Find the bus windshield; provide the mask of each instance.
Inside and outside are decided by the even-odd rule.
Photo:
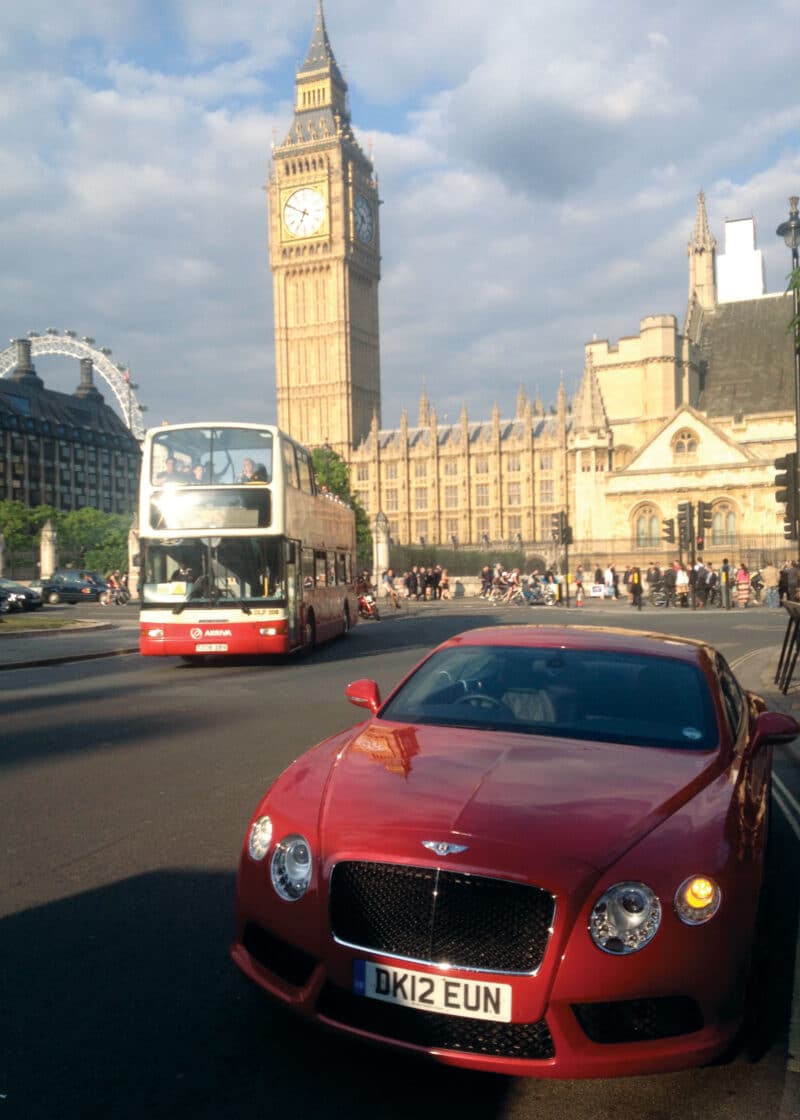
[[[146,542],[144,547],[141,592],[143,604],[169,605],[180,610],[184,605],[207,606],[243,604],[262,605],[266,602],[273,604],[285,601],[285,589],[283,559],[283,538],[239,536],[234,538],[204,537],[179,538]]]
[[[153,486],[270,483],[273,477],[273,432],[266,430],[226,426],[218,427],[169,428],[153,435],[152,441],[150,482]]]
[[[269,528],[272,523],[272,495],[269,488],[261,486],[241,486],[221,487],[168,485],[152,489],[148,522],[151,529],[183,530],[196,529],[242,529]]]

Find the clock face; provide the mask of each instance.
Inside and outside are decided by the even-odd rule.
[[[317,189],[310,187],[305,187],[297,190],[290,195],[284,204],[283,215],[285,225],[289,232],[298,237],[309,236],[317,232],[323,224],[326,214],[326,205],[324,197]]]
[[[373,215],[371,206],[365,197],[361,195],[356,195],[354,202],[354,227],[356,235],[361,242],[368,243],[372,241],[374,229],[373,224]]]

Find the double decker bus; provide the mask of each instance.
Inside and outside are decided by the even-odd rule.
[[[177,656],[197,662],[207,656],[279,654],[312,649],[316,644],[346,632],[358,618],[355,590],[355,515],[347,505],[317,487],[310,452],[274,426],[240,423],[193,423],[149,429],[144,439],[139,509],[140,557],[140,651],[144,655]]]

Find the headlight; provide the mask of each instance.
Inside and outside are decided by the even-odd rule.
[[[595,904],[590,915],[589,930],[594,943],[602,950],[611,954],[623,955],[635,952],[649,943],[655,935],[659,927],[661,918],[661,906],[658,898],[652,890],[644,884],[635,882],[622,882],[607,889]]]
[[[309,885],[312,871],[312,856],[310,846],[305,838],[299,835],[291,835],[286,837],[277,844],[271,860],[271,877],[273,886],[280,897],[287,901],[295,901],[302,897]]]
[[[271,843],[273,830],[271,819],[267,816],[262,816],[252,823],[248,839],[248,853],[253,860],[258,861],[263,860],[267,854]]]
[[[697,925],[705,923],[715,915],[721,902],[721,889],[712,879],[701,876],[692,876],[683,882],[676,893],[674,901],[675,910],[680,920],[689,925]]]

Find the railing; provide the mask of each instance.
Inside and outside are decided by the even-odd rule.
[[[789,618],[776,673],[775,681],[782,693],[786,694],[791,683],[795,667],[800,651],[800,603],[788,602],[784,601],[783,606],[788,611]]]

